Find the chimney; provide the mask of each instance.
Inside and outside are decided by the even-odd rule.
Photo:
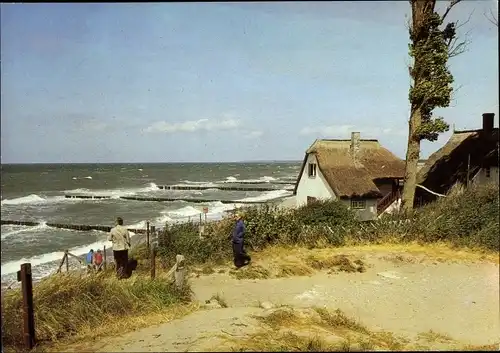
[[[360,149],[360,132],[352,132],[351,135],[351,141],[350,150],[351,154],[355,161],[357,160],[357,155]]]
[[[483,113],[482,115],[483,119],[483,123],[482,127],[483,131],[487,132],[491,132],[493,130],[494,126],[494,113]]]

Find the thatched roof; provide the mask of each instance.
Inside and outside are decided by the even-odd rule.
[[[444,194],[457,182],[465,183],[467,178],[467,170],[470,159],[469,172],[469,176],[473,177],[476,171],[483,166],[498,164],[498,151],[499,129],[495,127],[492,131],[476,130],[456,131],[444,146],[431,155],[424,166],[420,169],[417,175],[417,183],[426,187],[435,192]],[[417,192],[420,196],[431,197],[423,192],[417,188]]]
[[[332,189],[338,197],[345,198],[357,197],[372,198],[383,197],[374,182],[375,179],[390,178],[403,178],[405,166],[405,162],[397,157],[388,150],[381,146],[378,140],[371,140],[361,139],[359,142],[359,149],[354,155],[350,148],[351,140],[316,140],[307,151],[303,162],[299,178],[295,187],[295,194],[307,161],[308,155],[312,153],[316,156],[319,169]]]

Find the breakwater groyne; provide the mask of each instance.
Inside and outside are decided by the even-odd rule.
[[[111,226],[95,225],[78,225],[72,224],[50,223],[45,223],[29,221],[5,220],[1,220],[1,225],[8,225],[31,226],[38,226],[44,224],[47,226],[55,228],[75,230],[84,231],[96,230],[105,232],[109,232],[112,228]],[[146,233],[146,229],[135,229],[129,228],[128,230],[135,233],[141,234]]]
[[[158,185],[157,188],[164,190],[207,190],[212,189],[224,191],[253,191],[262,192],[280,190],[276,188],[265,187],[237,186],[219,186],[215,185],[211,186],[206,185],[200,186],[202,185]]]
[[[220,202],[224,204],[263,204],[272,202],[286,198],[291,196],[289,195],[267,200],[259,201],[231,200],[209,199],[183,198],[177,198],[155,197],[131,196],[122,196],[118,198],[128,200],[143,201],[166,202],[183,201],[195,203],[201,203]],[[65,195],[65,198],[76,199],[111,199],[111,196],[105,196],[83,195]]]

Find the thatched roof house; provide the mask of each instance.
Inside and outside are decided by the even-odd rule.
[[[378,140],[370,139],[360,139],[359,132],[353,132],[350,140],[334,140],[326,139],[316,140],[306,151],[299,176],[294,191],[299,205],[306,203],[308,199],[316,199],[335,198],[347,200],[352,199],[373,199],[376,206],[376,200],[382,198],[396,190],[398,184],[398,180],[404,178],[405,162],[381,145]]]
[[[473,130],[455,131],[451,137],[445,145],[430,156],[425,164],[419,171],[417,177],[417,183],[439,194],[446,194],[455,183],[465,184],[475,181],[479,182],[491,176],[491,180],[498,182],[498,169],[499,129],[494,127],[494,113],[485,113],[483,116],[483,125],[482,129]],[[425,203],[433,200],[437,197],[418,187],[416,193],[416,204]],[[485,178],[481,178],[483,169],[485,174]],[[490,172],[493,167],[493,173]]]

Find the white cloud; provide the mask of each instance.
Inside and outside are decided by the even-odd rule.
[[[200,119],[200,120],[171,123],[165,121],[161,121],[154,123],[143,130],[144,132],[149,133],[170,133],[183,132],[210,131],[233,130],[239,126],[239,121],[235,119],[228,119],[217,121],[212,121],[208,119]]]
[[[321,137],[345,139],[349,139],[351,132],[355,131],[360,132],[362,138],[377,138],[381,136],[407,136],[407,130],[403,128],[401,129],[378,127],[347,125],[331,125],[329,126],[303,127],[300,132],[301,135],[314,135]]]
[[[83,127],[85,130],[96,131],[102,131],[108,128],[110,126],[106,123],[97,121],[88,121],[90,122],[84,123]]]
[[[261,137],[263,134],[263,132],[261,131],[253,131],[249,132],[246,136],[246,138],[252,139]]]

